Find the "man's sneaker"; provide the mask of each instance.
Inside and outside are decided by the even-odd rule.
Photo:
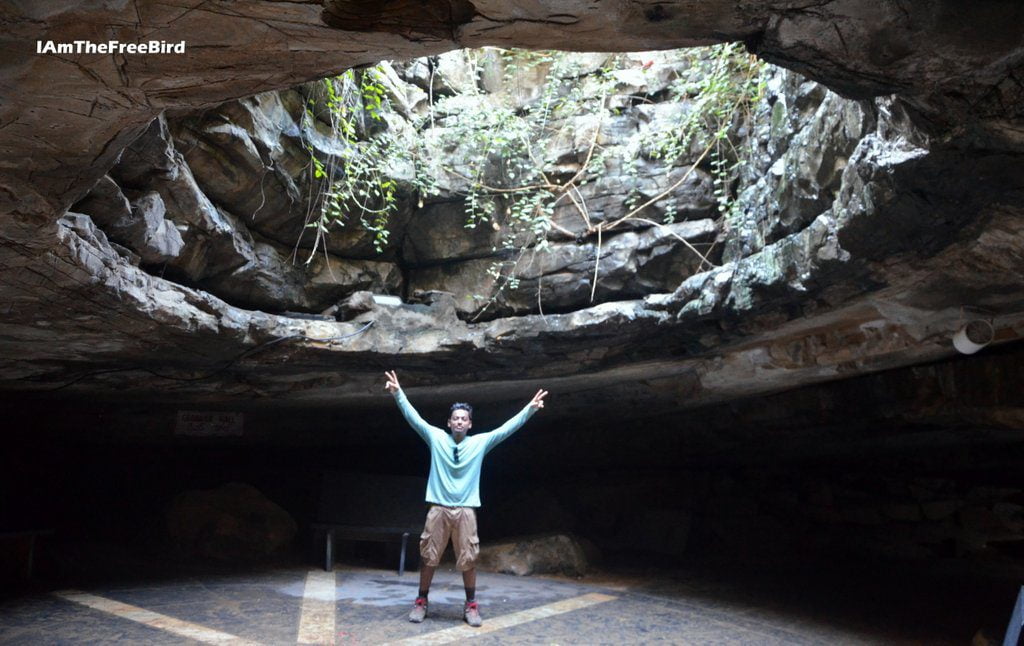
[[[423,621],[427,613],[427,599],[423,597],[417,597],[414,603],[414,606],[409,615],[409,621],[415,623],[419,623]]]
[[[476,627],[480,627],[482,624],[482,619],[479,611],[477,602],[472,601],[470,602],[466,602],[464,610],[464,619],[469,626]]]

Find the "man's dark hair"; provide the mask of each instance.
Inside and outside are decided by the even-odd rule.
[[[473,410],[472,406],[470,404],[463,402],[457,402],[452,404],[449,415],[450,418],[456,410],[465,410],[468,414],[470,420],[472,420]]]

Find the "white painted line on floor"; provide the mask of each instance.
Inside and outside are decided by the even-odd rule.
[[[525,623],[554,616],[616,599],[616,597],[598,593],[592,593],[555,602],[527,610],[513,613],[495,618],[484,618],[483,626],[476,628],[465,626],[451,628],[390,643],[384,646],[394,646],[408,644],[444,644],[508,628]]]
[[[52,593],[59,597],[75,603],[160,630],[208,644],[230,644],[234,646],[259,646],[259,642],[249,641],[234,635],[189,622],[164,615],[110,599],[78,591],[70,590]]]
[[[297,643],[304,644],[334,644],[335,618],[335,603],[336,581],[335,573],[321,570],[311,570],[307,574],[301,609],[301,615]]]

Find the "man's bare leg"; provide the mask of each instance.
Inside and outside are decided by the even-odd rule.
[[[475,567],[462,572],[466,595],[466,603],[464,611],[464,619],[470,626],[477,627],[482,626],[482,619],[479,612],[478,606],[475,600],[476,574]]]
[[[420,571],[420,575],[419,592],[420,596],[426,596],[429,591],[436,568],[421,564]],[[466,590],[467,600],[471,601],[475,599],[476,573],[475,567],[463,572],[463,576],[464,586]]]
[[[434,573],[436,568],[421,563],[420,568],[420,578],[419,593],[409,616],[410,622],[419,623],[425,619],[427,612],[427,597]]]
[[[476,576],[476,572],[475,567],[462,572],[467,601],[475,601]]]
[[[425,597],[429,591],[436,568],[421,563],[420,570],[419,595]]]

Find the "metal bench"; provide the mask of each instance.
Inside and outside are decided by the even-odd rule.
[[[407,549],[410,536],[418,536],[424,522],[426,506],[424,499],[426,478],[349,472],[328,472],[323,474],[317,521],[311,524],[315,544],[323,544],[323,562],[325,570],[333,570],[336,542],[341,540],[392,543],[400,545],[398,575],[403,575],[408,562]]]
[[[415,528],[373,527],[362,527],[321,523],[314,523],[312,526],[317,536],[323,536],[324,546],[324,570],[333,571],[335,540],[343,540],[380,542],[393,542],[400,543],[400,554],[398,568],[398,576],[404,575],[407,558],[407,548],[409,535],[419,531]]]

